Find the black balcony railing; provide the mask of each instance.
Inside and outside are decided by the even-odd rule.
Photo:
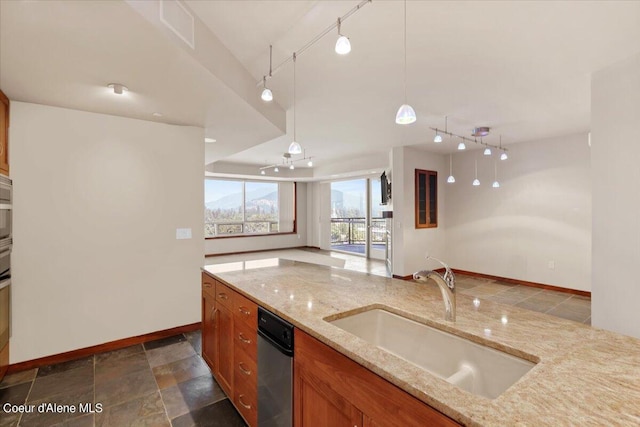
[[[355,218],[331,218],[331,246],[346,245],[364,245],[366,242],[366,236],[367,230],[365,218],[353,217]],[[386,220],[383,218],[371,218],[371,240],[372,244],[386,244]]]

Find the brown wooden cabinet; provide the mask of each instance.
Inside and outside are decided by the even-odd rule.
[[[8,152],[9,146],[8,142],[9,124],[9,120],[10,104],[9,100],[0,89],[0,173],[7,175],[9,175],[9,157]]]
[[[395,426],[399,427],[448,426],[459,426],[456,422],[360,365],[296,328],[295,333],[294,382],[294,426],[299,427],[355,427]]]
[[[202,346],[203,358],[210,367],[215,378],[249,426],[253,427],[257,426],[257,305],[229,287],[203,273],[202,278]]]
[[[8,369],[9,363],[9,343],[8,343],[1,349],[0,350],[0,382],[5,375]]]

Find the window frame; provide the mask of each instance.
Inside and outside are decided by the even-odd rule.
[[[415,229],[438,228],[438,204],[437,200],[438,194],[438,184],[437,171],[415,169],[415,196],[414,200],[415,204]],[[421,176],[425,176],[425,180],[424,193],[426,222],[420,222],[420,187],[419,182]],[[431,177],[435,177],[435,194],[431,194],[429,182]],[[431,204],[433,204],[435,213],[434,214],[435,218],[431,218],[430,211]]]
[[[243,233],[218,236],[205,236],[205,240],[236,238],[275,236],[297,234],[297,182],[293,181],[293,202],[294,206],[293,213],[293,230],[288,232],[247,233]],[[243,197],[243,217],[242,221],[233,221],[221,222],[217,224],[242,224],[256,222],[266,222],[264,221],[246,221],[245,196],[245,186],[246,182],[261,182],[274,183],[278,184],[278,181],[255,180],[247,179],[220,178],[214,177],[205,177],[205,179],[216,180],[237,181],[243,183],[242,189]],[[277,197],[281,197],[279,193]]]

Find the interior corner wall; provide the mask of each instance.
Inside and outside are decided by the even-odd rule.
[[[418,270],[428,268],[437,268],[436,264],[425,260],[427,254],[445,260],[445,232],[446,204],[444,195],[446,178],[445,160],[443,156],[409,147],[394,147],[391,152],[393,224],[392,239],[393,261],[393,275],[398,276],[407,276]],[[438,171],[438,196],[437,200],[438,212],[438,228],[415,229],[415,169]]]
[[[205,255],[212,255],[230,253],[237,253],[276,249],[293,248],[307,245],[307,183],[301,182],[296,182],[296,233],[256,236],[246,236],[225,238],[211,239],[205,240]]]
[[[592,152],[591,156],[593,179],[593,212],[592,325],[640,338],[640,311],[637,306],[640,299],[640,286],[638,282],[638,263],[640,259],[640,222],[637,217],[640,210],[640,192],[637,187],[640,180],[640,138],[637,130],[640,119],[640,53],[626,60],[595,73],[592,78],[591,130]]]
[[[452,267],[463,270],[586,291],[591,290],[591,183],[590,156],[587,133],[558,138],[509,145],[508,160],[499,161],[496,153],[489,157],[483,155],[482,149],[453,154],[453,173],[457,182],[446,185],[447,227],[447,259]],[[473,187],[476,159],[478,163],[478,176],[481,186]],[[492,188],[496,165],[500,188]]]
[[[203,262],[202,167],[204,160],[203,129],[178,126],[12,101],[10,135],[11,177],[14,183],[12,277],[12,321],[11,364],[200,321],[200,268]],[[192,228],[192,239],[176,240],[176,228]]]

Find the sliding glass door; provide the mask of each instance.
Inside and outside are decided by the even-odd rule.
[[[382,218],[381,209],[380,179],[355,179],[357,180],[337,181],[331,183],[331,249],[383,260],[385,255],[386,235],[385,222]]]

